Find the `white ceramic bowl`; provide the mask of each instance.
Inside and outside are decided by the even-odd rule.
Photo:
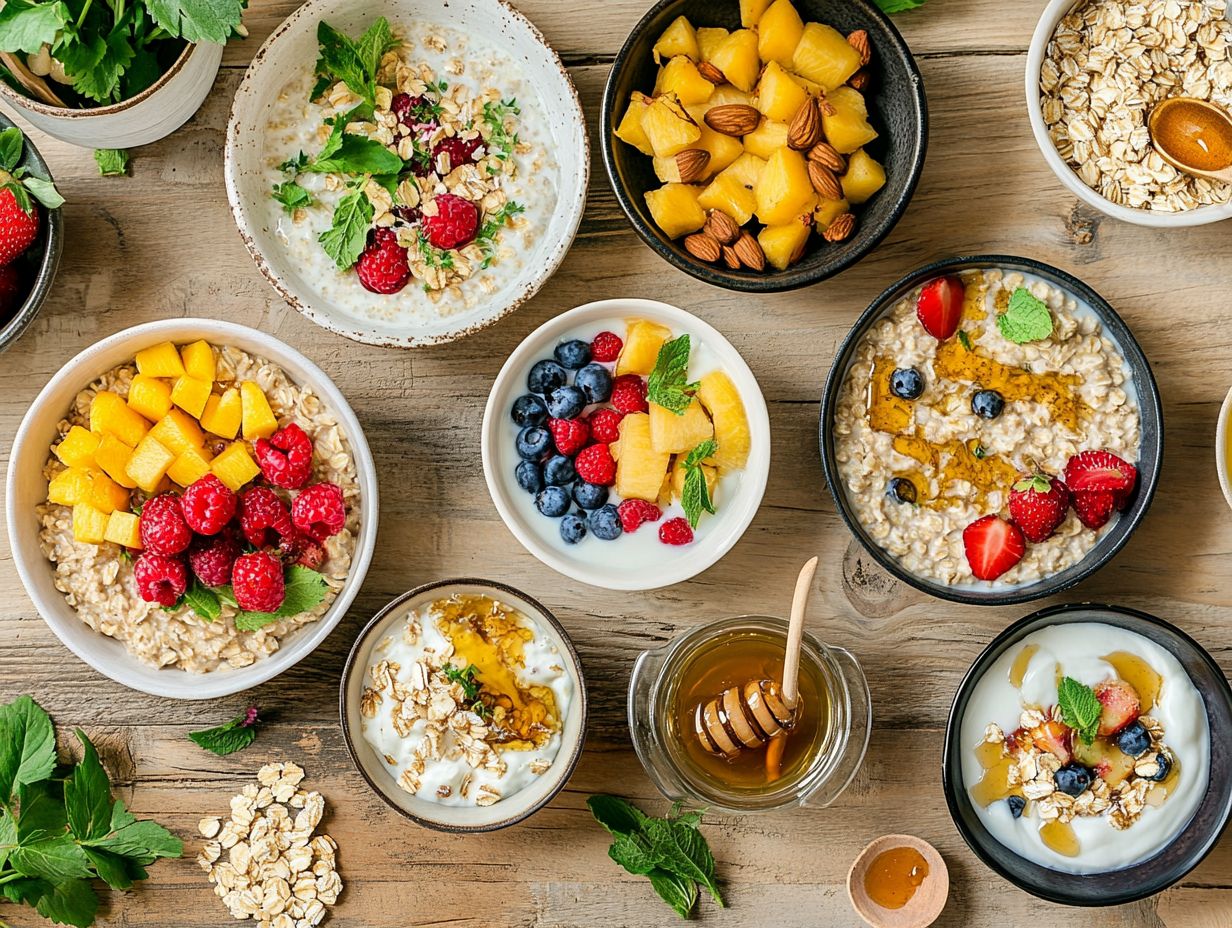
[[[1043,12],[1029,44],[1025,78],[1026,101],[1030,123],[1036,141],[1047,163],[1065,187],[1090,206],[1109,216],[1127,222],[1145,226],[1170,228],[1194,226],[1220,221],[1232,217],[1232,203],[1206,206],[1181,212],[1170,213],[1130,207],[1112,202],[1085,184],[1061,157],[1048,133],[1043,117],[1040,98],[1040,74],[1047,46],[1060,20],[1082,0],[1050,0]]]
[[[504,0],[453,0],[445,4],[431,0],[308,0],[276,29],[256,55],[237,91],[228,127],[225,154],[225,180],[232,211],[243,240],[262,273],[289,304],[323,327],[360,342],[390,347],[412,347],[450,342],[490,325],[528,300],[558,268],[573,240],[583,215],[589,174],[589,153],[585,122],[575,88],[562,62],[533,24]],[[271,109],[289,76],[317,60],[317,24],[323,20],[351,34],[358,34],[380,15],[392,20],[446,24],[506,51],[522,68],[541,99],[549,125],[546,134],[558,163],[557,197],[551,215],[520,270],[491,295],[469,310],[412,321],[371,318],[329,302],[288,253],[271,226],[264,137]],[[388,297],[392,301],[423,298],[413,281],[401,294]]]
[[[711,567],[735,545],[755,516],[768,482],[771,442],[768,413],[760,387],[744,359],[716,329],[690,313],[665,303],[640,299],[614,299],[585,304],[555,317],[530,334],[512,353],[497,376],[490,393],[482,425],[481,444],[484,473],[493,502],[508,528],[530,553],[560,573],[593,586],[616,590],[648,590],[682,582]],[[514,444],[516,431],[509,417],[513,400],[527,392],[526,379],[530,367],[540,359],[551,358],[556,344],[579,326],[595,334],[606,328],[624,337],[626,319],[645,319],[668,326],[677,334],[688,333],[695,343],[714,353],[719,366],[729,374],[743,401],[750,429],[751,451],[734,499],[718,498],[716,515],[704,514],[693,543],[678,548],[657,542],[658,523],[645,524],[638,532],[655,535],[656,558],[621,564],[621,545],[631,540],[622,537],[610,542],[589,537],[573,549],[559,542],[559,520],[546,518],[525,502],[530,498],[515,482],[512,475],[519,460]],[[584,548],[603,556],[588,560]]]
[[[6,489],[7,529],[16,569],[35,607],[62,643],[97,671],[130,688],[153,695],[181,699],[209,699],[243,691],[275,677],[311,653],[338,624],[360,589],[374,550],[379,506],[375,466],[360,424],[339,390],[311,360],[266,333],[226,322],[189,318],[152,322],[121,331],[85,349],[60,369],[34,400],[18,428],[9,461]],[[284,639],[279,651],[243,669],[223,669],[204,674],[148,666],[129,653],[121,642],[87,627],[54,584],[54,567],[41,552],[36,507],[46,499],[47,483],[42,474],[50,446],[57,438],[57,427],[80,390],[113,367],[131,361],[136,351],[167,340],[182,344],[199,339],[234,346],[279,365],[293,381],[311,386],[342,427],[354,457],[361,494],[360,528],[349,577],[328,611],[317,621],[303,626]]]
[[[1229,506],[1232,507],[1232,476],[1230,472],[1232,461],[1230,454],[1229,441],[1232,441],[1232,390],[1230,390],[1222,404],[1218,416],[1215,443],[1215,458],[1217,474],[1222,492]]]
[[[195,114],[210,91],[220,66],[224,49],[222,44],[189,44],[169,70],[154,84],[138,95],[118,103],[86,109],[55,107],[30,99],[0,81],[0,98],[37,128],[62,141],[88,148],[130,148],[148,144],[168,136]]]
[[[544,606],[512,587],[479,579],[440,580],[406,592],[382,609],[358,636],[347,659],[340,686],[340,713],[344,738],[352,760],[373,791],[399,813],[428,828],[457,833],[487,832],[513,825],[545,806],[565,785],[579,761],[585,737],[587,714],[587,696],[581,663],[566,631]],[[515,608],[532,621],[555,645],[575,690],[563,720],[561,744],[550,768],[526,788],[488,807],[448,806],[415,797],[400,788],[362,734],[360,703],[374,647],[391,634],[397,635],[408,614],[432,602],[456,594],[483,595]]]

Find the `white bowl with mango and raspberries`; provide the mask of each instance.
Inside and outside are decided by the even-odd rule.
[[[346,400],[324,372],[298,352],[261,331],[206,319],[174,319],[135,326],[92,345],[67,363],[39,393],[17,430],[6,485],[7,526],[17,572],[38,612],[65,645],[98,672],[137,691],[176,699],[208,699],[243,691],[275,677],[311,653],[340,622],[363,582],[374,548],[379,507],[375,468],[362,428]]]

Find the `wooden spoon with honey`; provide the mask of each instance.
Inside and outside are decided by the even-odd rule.
[[[1232,182],[1232,117],[1222,108],[1204,100],[1186,97],[1171,97],[1158,104],[1151,112],[1148,119],[1148,129],[1154,147],[1165,161],[1183,172],[1225,182]]]

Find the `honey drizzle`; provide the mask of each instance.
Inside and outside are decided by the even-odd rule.
[[[1040,837],[1045,845],[1060,855],[1068,857],[1076,857],[1080,854],[1081,846],[1076,834],[1070,823],[1063,823],[1057,818],[1042,825],[1039,830]]]
[[[1020,690],[1031,659],[1039,651],[1039,645],[1032,644],[1024,647],[1015,658],[1009,672],[1009,683],[1016,689]]]
[[[1132,687],[1138,694],[1142,713],[1146,714],[1157,704],[1162,684],[1162,677],[1142,658],[1130,652],[1119,651],[1105,655],[1102,659],[1114,668],[1119,678]]]
[[[1021,786],[1009,786],[1009,770],[1016,765],[1013,756],[1006,750],[1003,743],[983,742],[975,749],[977,759],[984,769],[984,773],[979,782],[970,790],[971,798],[985,809],[994,802],[1007,798],[1012,795],[1022,796]]]

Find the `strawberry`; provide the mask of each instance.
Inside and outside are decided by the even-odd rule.
[[[1128,684],[1119,680],[1110,680],[1101,683],[1094,687],[1094,694],[1103,707],[1099,722],[1098,735],[1105,737],[1114,735],[1127,725],[1137,719],[1141,713],[1140,701],[1137,692]]]
[[[1076,494],[1087,491],[1106,491],[1119,498],[1124,498],[1132,491],[1137,479],[1137,471],[1135,467],[1112,453],[1104,450],[1088,450],[1071,457],[1066,466],[1064,481],[1071,491]]]
[[[20,308],[24,302],[29,290],[20,266],[14,265],[0,267],[0,324],[15,314]]]
[[[1048,539],[1065,519],[1070,501],[1070,494],[1065,484],[1060,479],[1042,473],[1024,475],[1012,487],[1008,506],[1011,519],[1022,531],[1027,540],[1037,544]]]
[[[22,191],[26,209],[20,204],[14,193],[12,183],[0,188],[0,266],[8,265],[27,250],[36,238],[39,230],[39,207],[29,200],[28,196]]]
[[[917,299],[917,317],[927,332],[940,341],[945,341],[954,335],[958,328],[962,314],[965,291],[962,281],[954,276],[944,276],[930,281],[923,287]]]
[[[1025,552],[1025,540],[1021,531],[1017,526],[995,515],[989,515],[976,520],[963,530],[963,538],[965,553],[973,574],[980,580],[994,580],[1016,565],[1022,558]]]
[[[1107,523],[1116,505],[1117,497],[1109,491],[1089,490],[1072,493],[1072,503],[1077,516],[1084,526],[1097,530]]]
[[[1062,764],[1068,764],[1071,759],[1070,741],[1071,729],[1061,722],[1054,720],[1049,720],[1030,730],[1029,735],[1032,742],[1039,750],[1049,752],[1058,758]]]

